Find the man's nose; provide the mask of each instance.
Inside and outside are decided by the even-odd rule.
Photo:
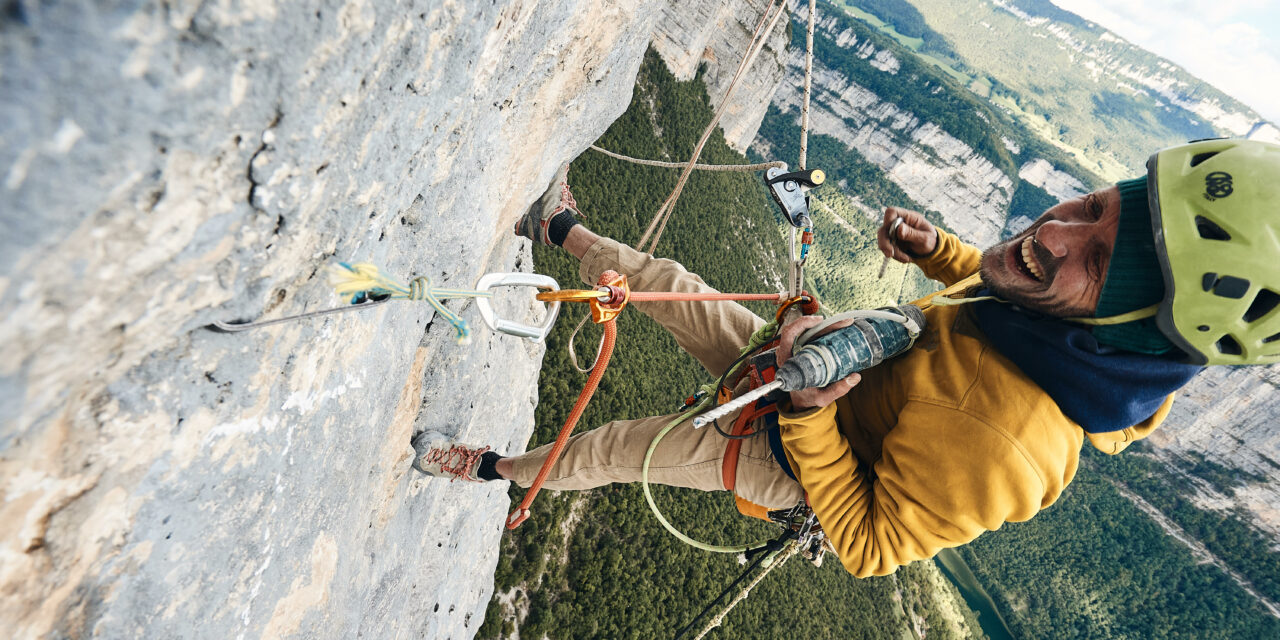
[[[1064,258],[1069,252],[1070,246],[1079,239],[1080,230],[1077,225],[1057,220],[1051,220],[1042,225],[1035,234],[1036,242],[1045,248],[1056,258]]]

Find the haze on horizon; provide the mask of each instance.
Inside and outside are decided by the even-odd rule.
[[[1269,81],[1280,77],[1280,3],[1273,0],[1130,0],[1120,3],[1103,0],[1049,0],[1055,5],[1096,23],[1130,42],[1169,60],[1252,108],[1273,124],[1280,123],[1280,84]]]

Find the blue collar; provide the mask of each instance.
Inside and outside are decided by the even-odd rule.
[[[1182,363],[1168,357],[1134,353],[1099,344],[1087,328],[1053,317],[1045,316],[1001,302],[981,301],[971,305],[978,326],[999,352],[1011,360],[1024,373],[1053,398],[1063,413],[1090,433],[1118,431],[1140,423],[1153,415],[1167,396],[1190,381],[1204,367]]]

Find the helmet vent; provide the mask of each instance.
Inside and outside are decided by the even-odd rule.
[[[1202,216],[1196,216],[1195,221],[1198,233],[1202,238],[1210,240],[1229,241],[1231,238],[1230,234],[1221,227],[1212,221]]]
[[[1251,323],[1264,316],[1280,304],[1280,295],[1268,289],[1262,288],[1250,306],[1243,316],[1244,321]]]
[[[1224,335],[1216,344],[1217,349],[1221,354],[1228,355],[1242,355],[1243,351],[1242,347],[1234,338],[1229,335]]]
[[[1263,344],[1274,342],[1280,339],[1280,333],[1277,333],[1262,340]]]
[[[1250,288],[1250,281],[1232,276],[1221,276],[1211,273],[1206,273],[1202,280],[1202,287],[1207,291],[1211,291],[1218,296],[1231,299],[1242,299]]]
[[[1211,152],[1207,152],[1194,155],[1190,161],[1190,167],[1194,167],[1211,158],[1219,153],[1218,151],[1213,151]]]

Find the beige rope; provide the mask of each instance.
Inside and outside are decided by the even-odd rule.
[[[717,172],[753,172],[775,167],[784,168],[787,164],[779,160],[755,164],[738,164],[722,165],[694,164],[693,169]],[[667,162],[635,158],[607,150],[595,145],[589,145],[591,149],[613,158],[641,165],[665,168],[684,168],[689,163],[683,162]]]
[[[641,251],[648,242],[647,254],[653,254],[665,226],[703,148],[718,124],[720,119],[730,102],[731,97],[746,68],[750,66],[763,48],[767,40],[767,35],[771,33],[781,15],[787,11],[785,3],[779,4],[777,11],[770,20],[769,15],[778,0],[771,0],[760,21],[753,36],[748,52],[739,66],[712,120],[704,131],[674,189],[656,213],[637,246]],[[768,19],[768,28],[764,26]]]
[[[736,605],[747,597],[752,589],[773,569],[783,564],[800,550],[800,545],[793,540],[787,549],[777,558],[754,578],[726,607],[723,611],[711,619],[694,640],[701,640],[712,629],[722,624],[724,618]]]
[[[803,171],[806,167],[810,101],[812,81],[811,82],[812,71],[814,30],[816,11],[815,0],[809,0],[809,20],[807,30],[804,86],[802,108],[802,117],[799,162],[799,169]]]
[[[812,80],[813,40],[816,17],[815,0],[810,0],[806,42],[805,72],[801,113],[802,118],[799,157],[798,161],[799,169],[803,171],[807,164],[807,153],[810,103]],[[804,260],[797,258],[796,252],[797,228],[791,227],[789,235],[789,278],[788,291],[791,296],[797,296],[803,288],[804,274]]]

